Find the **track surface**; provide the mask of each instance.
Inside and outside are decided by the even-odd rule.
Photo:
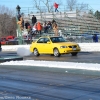
[[[5,100],[6,97],[7,98],[9,98],[6,100],[15,100],[19,98],[21,100],[25,99],[23,100],[100,100],[100,85],[99,87],[100,80],[100,76],[78,74],[75,74],[63,72],[55,72],[45,71],[35,70],[34,67],[16,66],[0,66],[0,95],[0,100]],[[1,99],[2,98],[4,98],[5,99]]]
[[[32,53],[29,57],[24,57],[24,59],[35,60],[42,60],[55,61],[60,61],[73,62],[87,63],[100,63],[100,52],[81,52],[76,56],[71,56],[71,54],[61,55],[61,57],[56,57],[48,55],[40,55],[39,57],[35,57]]]
[[[45,69],[41,68],[42,69],[28,66],[0,66],[0,100],[17,100],[15,99],[24,100],[100,100],[100,85],[99,87],[100,79],[100,74],[95,74],[95,75],[92,73],[100,73],[94,71],[88,72],[84,74],[81,69],[76,72],[74,70],[73,72],[69,70],[65,71],[57,71],[56,69],[52,71],[50,68]],[[63,61],[74,62],[81,62],[96,63],[100,63],[100,53],[94,52],[95,53],[90,53],[87,52],[83,53],[79,53],[78,56],[74,57],[73,57],[70,55],[63,55],[60,57],[59,58],[50,56],[51,55],[40,55],[39,57],[35,57],[32,55],[28,57],[24,57],[24,59],[39,60]],[[9,55],[13,54],[14,56],[14,53],[9,53]],[[90,73],[92,74],[87,74]]]

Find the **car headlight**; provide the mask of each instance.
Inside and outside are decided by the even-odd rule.
[[[60,48],[67,48],[67,46],[60,46]]]
[[[79,44],[77,44],[77,48],[78,46],[80,48]]]

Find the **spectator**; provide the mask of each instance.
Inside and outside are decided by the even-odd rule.
[[[29,25],[30,27],[30,24],[27,20],[25,23],[25,27],[27,30]]]
[[[53,29],[52,28],[52,25],[50,21],[48,21],[47,25],[49,30]]]
[[[97,34],[94,34],[92,38],[93,38],[93,42],[98,42],[98,38]]]
[[[37,24],[36,22],[32,28],[32,35],[34,35],[38,33],[37,30]]]
[[[16,8],[16,9],[18,13],[18,16],[20,14],[20,10],[21,8],[18,4]]]
[[[58,37],[58,27],[56,22],[54,22],[52,26],[56,37],[57,35]]]
[[[32,34],[31,33],[32,28],[31,25],[28,25],[28,29],[26,30],[28,30],[28,34]]]
[[[44,33],[48,33],[48,26],[46,22],[46,20],[43,25]]]
[[[37,19],[33,14],[32,21],[33,27],[34,25],[37,21]]]
[[[52,22],[52,30],[56,22],[54,19]]]
[[[21,30],[25,29],[24,28],[24,24],[23,26],[24,22],[24,21],[22,17],[20,17],[20,19],[17,23],[20,27]]]
[[[20,21],[20,19],[21,15],[19,13],[17,16],[18,21]]]
[[[51,26],[53,30],[53,28],[54,23],[55,23],[57,22],[53,19],[51,24],[53,25]]]
[[[42,26],[40,22],[37,22],[37,29],[41,37],[42,32],[41,34],[42,28]]]
[[[24,19],[22,19],[22,29],[24,29]]]
[[[29,39],[32,39],[32,29],[31,25],[29,25],[27,31],[28,29],[28,33]]]
[[[58,9],[59,4],[55,3],[54,2],[55,12],[59,12]]]

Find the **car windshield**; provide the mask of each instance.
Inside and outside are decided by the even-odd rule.
[[[62,37],[52,37],[50,38],[53,43],[66,42],[66,40]]]

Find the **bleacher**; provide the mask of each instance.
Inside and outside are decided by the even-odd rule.
[[[94,16],[87,13],[83,12],[83,15],[81,12],[81,14],[74,11],[75,12],[71,11],[73,12],[69,11],[71,12],[54,12],[50,13],[46,12],[44,13],[34,13],[34,14],[37,18],[37,20],[41,22],[48,21],[52,21],[52,19],[55,19],[57,22],[60,30],[64,30],[65,28],[65,30],[70,32],[71,33],[75,32],[74,33],[78,32],[77,33],[79,34],[84,33],[90,31],[95,32],[95,31],[99,33],[100,31],[100,23]],[[31,23],[31,19],[33,14],[29,14],[29,15],[24,17],[24,20],[29,20]],[[92,32],[91,34],[93,34]]]
[[[52,21],[54,19],[57,23],[60,31],[63,32],[64,35],[70,34],[71,35],[75,35],[75,36],[84,34],[85,33],[92,34],[96,33],[100,34],[100,22],[92,15],[87,12],[89,11],[84,12],[86,11],[79,12],[73,11],[64,11],[60,12],[44,12],[38,13],[40,12],[34,12],[34,14],[32,13],[25,14],[23,15],[24,21],[28,20],[31,24],[32,15],[35,15],[37,19],[38,22],[39,20],[42,24],[45,21]],[[27,31],[25,31],[24,30],[22,34],[25,34],[23,33]],[[51,31],[50,36],[52,32],[53,35],[53,31]]]

